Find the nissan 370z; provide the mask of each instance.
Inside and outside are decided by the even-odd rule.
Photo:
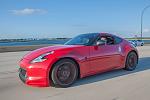
[[[91,33],[87,34],[82,34],[70,40],[66,43],[63,45],[51,46],[38,49],[30,52],[23,57],[19,63],[20,68],[19,69],[19,76],[22,81],[26,84],[28,85],[44,87],[48,86],[63,87],[68,87],[74,83],[78,78],[81,78],[99,73],[101,73],[112,70],[117,69],[124,69],[130,71],[134,70],[136,67],[138,63],[138,53],[136,48],[127,41],[124,39],[114,35],[106,33]]]

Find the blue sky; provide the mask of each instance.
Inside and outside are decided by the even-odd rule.
[[[109,32],[120,36],[127,37],[132,37],[136,35],[140,36],[140,17],[141,11],[145,6],[150,5],[150,0],[0,0],[0,38],[42,38],[65,37],[72,37],[79,34],[83,33],[100,32]],[[150,8],[144,13],[144,27],[143,25],[144,32],[144,36],[150,36]]]

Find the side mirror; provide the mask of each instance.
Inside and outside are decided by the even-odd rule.
[[[100,40],[99,39],[96,43],[97,46],[104,45],[106,45],[106,41]]]

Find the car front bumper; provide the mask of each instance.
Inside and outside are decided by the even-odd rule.
[[[40,87],[45,87],[50,86],[49,73],[49,66],[48,68],[49,64],[46,62],[35,64],[30,64],[29,61],[30,60],[24,59],[20,61],[19,66],[20,64],[19,73],[19,77],[23,83],[27,84],[28,85]]]

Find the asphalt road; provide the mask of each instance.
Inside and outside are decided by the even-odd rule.
[[[21,52],[16,52],[0,53],[0,100],[150,100],[150,46],[145,46],[143,47],[138,47],[140,56],[140,60],[137,69],[134,71],[130,72],[123,70],[117,70],[85,78],[81,79],[78,80],[72,87],[66,88],[58,88],[50,87],[42,88],[26,86],[26,85],[22,83],[18,77],[17,68],[18,70],[18,62],[23,55],[27,53],[27,51]]]

